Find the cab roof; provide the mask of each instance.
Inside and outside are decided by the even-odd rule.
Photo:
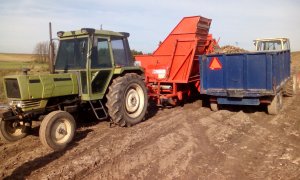
[[[76,36],[92,35],[96,35],[111,36],[128,37],[129,37],[129,33],[123,32],[117,32],[106,30],[98,30],[90,28],[82,28],[81,30],[71,31],[61,31],[57,32],[57,36],[60,38]]]
[[[286,38],[262,38],[260,39],[256,39],[253,41],[275,41],[273,40],[277,41],[276,40],[282,41],[280,40],[287,41],[290,39]]]

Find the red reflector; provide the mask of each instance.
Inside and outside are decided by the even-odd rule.
[[[209,67],[211,70],[217,70],[222,69],[222,65],[217,57],[214,57],[211,61]]]

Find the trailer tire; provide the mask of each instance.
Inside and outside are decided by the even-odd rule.
[[[297,80],[296,76],[292,76],[287,82],[285,86],[284,87],[284,95],[290,97],[294,96],[296,94],[297,90]]]
[[[43,145],[50,149],[54,149],[52,150],[57,151],[64,149],[67,145],[67,144],[71,142],[74,136],[76,127],[76,123],[72,115],[69,113],[65,111],[54,111],[50,113],[42,120],[41,126],[40,124],[39,135],[40,139]]]
[[[108,109],[108,113],[112,121],[116,124],[122,127],[134,125],[140,122],[144,119],[147,110],[148,104],[148,99],[146,87],[142,77],[134,73],[129,73],[122,76],[115,78],[109,88],[109,91],[106,96],[107,100],[106,106]]]
[[[217,112],[219,109],[219,105],[215,102],[211,102],[210,105],[211,110],[215,112]]]
[[[283,101],[282,98],[282,94],[281,92],[277,94],[272,100],[271,104],[268,105],[267,108],[269,114],[272,115],[277,115],[282,107],[283,103],[281,102]]]
[[[27,136],[27,135],[31,128],[31,123],[28,123],[23,125],[19,122],[13,121],[7,121],[0,118],[0,138],[5,142],[13,142],[21,139]],[[27,125],[28,124],[30,125]]]

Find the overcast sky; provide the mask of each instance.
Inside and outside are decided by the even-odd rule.
[[[162,41],[184,16],[189,16],[200,15],[212,19],[212,23],[210,31],[215,38],[220,38],[220,45],[237,45],[245,49],[253,50],[253,39],[259,38],[276,37],[286,37],[290,38],[292,51],[300,51],[300,0],[294,0],[203,0],[79,0],[0,0],[0,52],[23,53],[32,53],[36,43],[48,40],[49,35],[48,30],[48,24],[51,20],[53,28],[53,36],[58,31],[78,30],[83,27],[100,28],[101,24],[103,29],[126,32],[130,32],[131,35],[129,41],[132,48],[146,53],[154,51],[157,47],[159,41]]]

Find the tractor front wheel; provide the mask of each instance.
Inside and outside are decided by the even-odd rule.
[[[23,138],[26,136],[31,128],[31,124],[30,123],[26,123],[22,121],[10,121],[4,120],[0,118],[0,136],[3,141],[8,142],[13,142]]]
[[[217,102],[211,102],[210,105],[211,110],[215,112],[217,112],[219,109],[219,104],[218,106]]]
[[[71,142],[73,138],[75,133],[76,125],[75,121],[72,115],[69,113],[65,111],[54,111],[50,113],[42,120],[39,131],[39,136],[42,143],[42,144],[48,148],[55,150],[53,151],[58,151],[64,149],[67,145],[67,144]]]
[[[287,82],[284,88],[284,95],[290,97],[294,96],[296,94],[297,88],[297,80],[295,75],[291,77]]]
[[[273,97],[271,104],[268,105],[267,108],[269,114],[273,115],[277,115],[282,107],[283,103],[282,94],[280,91],[276,96]]]
[[[107,95],[107,101],[106,105],[108,109],[108,112],[111,118],[114,123],[120,126],[130,126],[138,123],[142,121],[145,116],[147,108],[148,103],[148,99],[146,87],[142,77],[134,73],[128,73],[123,76],[117,77],[109,87],[109,91]]]

